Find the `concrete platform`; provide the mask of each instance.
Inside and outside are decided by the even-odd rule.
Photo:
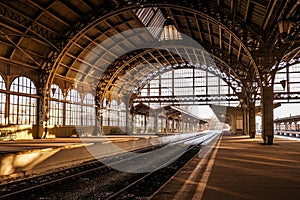
[[[274,145],[263,145],[259,136],[255,139],[251,139],[247,136],[237,136],[229,134],[223,134],[216,147],[206,159],[196,158],[186,166],[167,184],[151,199],[192,199],[215,200],[221,199],[226,200],[281,200],[300,199],[300,141],[296,139],[283,138],[276,137],[274,141]]]
[[[97,143],[105,143],[109,141],[114,142],[122,142],[132,140],[147,138],[154,138],[159,136],[151,135],[136,135],[132,136],[128,135],[106,135],[108,136],[92,137],[69,138],[58,138],[42,139],[22,140],[4,141],[0,141],[0,155],[10,153],[15,153],[33,150],[37,150],[44,149],[62,147],[78,147],[83,146],[80,144]]]
[[[202,132],[192,133],[173,135],[158,136],[154,134],[132,135],[113,135],[98,137],[68,138],[43,139],[33,140],[26,140],[4,141],[0,141],[0,181],[8,180],[11,178],[19,177],[47,172],[58,168],[71,166],[82,163],[89,160],[105,158],[106,157],[139,149],[155,145],[160,145],[201,134]]]
[[[0,181],[14,177],[18,177],[35,173],[42,173],[45,171],[52,170],[56,168],[69,166],[87,161],[95,158],[108,156],[117,154],[121,151],[128,151],[143,147],[160,142],[159,137],[154,135],[139,135],[131,136],[123,135],[121,136],[110,136],[82,138],[65,138],[43,139],[26,140],[4,141],[0,141]]]

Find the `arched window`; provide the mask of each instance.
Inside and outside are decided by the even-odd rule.
[[[10,89],[10,91],[18,93],[19,94],[10,95],[10,103],[9,118],[10,124],[20,124],[24,125],[31,124],[36,124],[37,108],[37,99],[32,96],[32,95],[36,94],[36,88],[32,81],[29,79],[25,77],[17,77],[12,83]]]
[[[283,69],[278,71],[276,74],[274,84],[274,92],[300,92],[300,64],[296,64],[288,66],[287,67]]]
[[[82,109],[83,113],[82,114],[83,120],[83,125],[88,126],[95,125],[96,116],[95,109],[95,99],[93,95],[89,93],[84,97]]]
[[[213,96],[226,96],[226,94],[234,94],[233,90],[222,78],[222,76],[217,75],[206,70],[196,69],[174,69],[158,76],[153,79],[146,84],[140,92],[140,97],[171,97],[175,96],[179,98],[210,95]],[[216,103],[223,105],[238,105],[239,102],[222,101]],[[170,104],[161,102],[159,103],[152,103],[150,106],[154,108]],[[239,89],[238,83],[233,79],[230,84],[238,91]]]
[[[126,126],[126,106],[124,102],[121,102],[120,106],[119,117],[119,126]]]
[[[110,104],[110,111],[109,109],[110,114],[109,112],[110,118],[110,125],[113,126],[118,126],[119,124],[118,108],[117,102],[116,100],[112,100]]]
[[[6,122],[7,124],[5,115],[6,111],[6,95],[5,93],[0,91],[0,124],[6,124]],[[6,90],[6,87],[5,82],[2,76],[0,74],[0,90]]]
[[[49,118],[50,116],[49,124],[52,125],[63,125],[64,108],[63,99],[64,99],[62,91],[57,85],[53,84],[54,85],[51,85],[50,95],[51,95],[50,105]]]
[[[135,131],[136,133],[140,133],[144,132],[145,125],[145,121],[146,119],[145,115],[136,114],[134,117],[134,128],[136,129]]]
[[[66,104],[66,125],[81,125],[81,107],[80,103],[81,101],[80,96],[77,90],[73,89],[68,92],[66,99],[67,103]]]

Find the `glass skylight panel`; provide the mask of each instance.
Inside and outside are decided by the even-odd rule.
[[[158,8],[154,7],[151,7],[147,8],[141,8],[136,10],[135,13],[136,15],[141,21],[144,25],[149,31],[153,37],[158,39],[162,29],[166,20],[166,19],[162,13]]]
[[[150,23],[149,22],[155,13],[153,9],[154,8],[148,7],[150,8],[146,8],[138,9],[136,12],[136,14],[143,24],[146,26]]]
[[[156,14],[155,15],[148,25],[148,28],[150,32],[153,36],[154,38],[158,38],[161,31],[161,28],[163,28],[164,23],[166,19],[165,18],[160,10],[157,10]]]
[[[154,38],[158,38],[165,21],[166,20],[162,13],[158,8],[154,7],[150,7],[146,8],[137,9],[135,12],[135,13],[140,20],[144,25],[144,26],[148,28],[149,31]]]

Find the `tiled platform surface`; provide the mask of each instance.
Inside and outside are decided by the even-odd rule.
[[[228,133],[222,135],[220,142],[212,152],[212,156],[205,163],[202,158],[198,158],[190,164],[195,166],[185,168],[176,176],[152,199],[192,199],[215,200],[285,200],[300,199],[300,143],[299,139],[292,140],[285,138],[276,137],[274,141],[274,145],[263,145],[258,134],[255,139],[250,139],[248,136],[234,135]],[[200,162],[203,162],[202,169],[198,168],[198,173],[194,173],[194,177],[187,180],[196,169]],[[212,158],[215,152],[215,159]],[[213,164],[210,169],[209,164]]]

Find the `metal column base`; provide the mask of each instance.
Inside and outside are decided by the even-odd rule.
[[[270,145],[274,144],[273,143],[273,138],[275,137],[271,136],[266,136],[267,140],[267,144]]]
[[[274,136],[266,136],[262,139],[264,139],[264,144],[270,145],[274,144],[273,143]]]

